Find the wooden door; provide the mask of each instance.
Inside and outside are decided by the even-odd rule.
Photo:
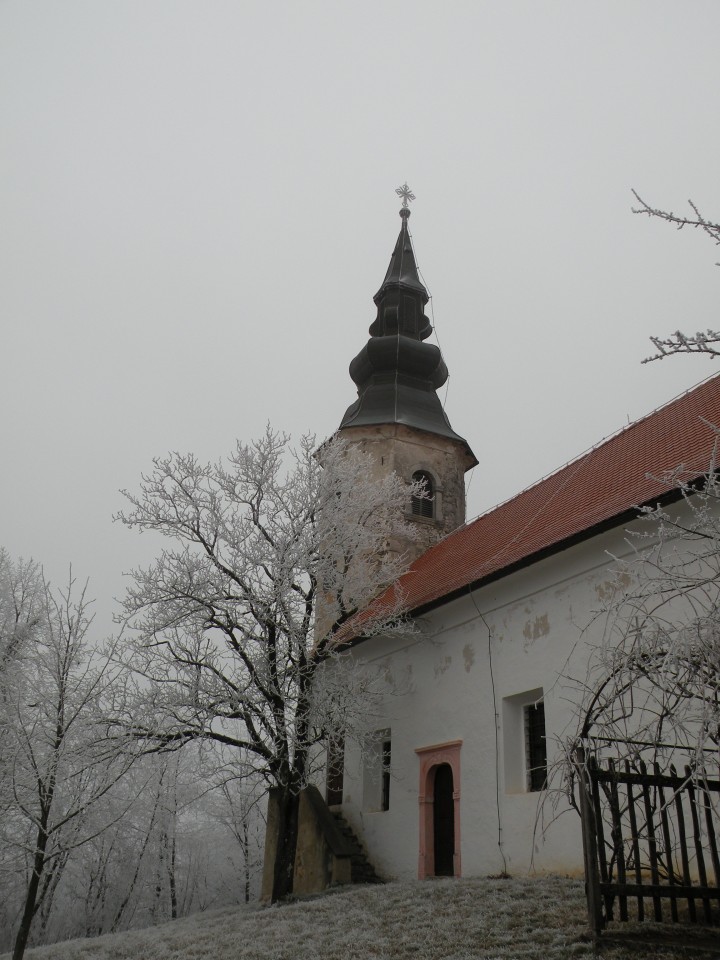
[[[454,876],[454,852],[455,840],[454,817],[453,780],[452,770],[449,764],[441,764],[436,769],[434,782],[433,801],[434,855],[435,876]]]

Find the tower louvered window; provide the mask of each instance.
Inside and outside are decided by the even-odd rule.
[[[411,502],[411,511],[412,515],[432,519],[435,515],[435,490],[433,480],[429,473],[425,471],[416,471],[411,478],[415,483],[420,482],[423,486],[423,496],[413,495]]]

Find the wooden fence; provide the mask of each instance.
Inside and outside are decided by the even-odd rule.
[[[591,930],[598,936],[610,920],[646,920],[717,924],[720,919],[720,864],[718,842],[720,783],[686,767],[680,776],[672,764],[664,774],[655,762],[650,773],[643,761],[606,761],[601,765],[592,753],[579,752],[576,759],[582,824],[588,913]]]

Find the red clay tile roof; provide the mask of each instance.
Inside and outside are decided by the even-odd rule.
[[[708,468],[715,435],[707,422],[720,426],[720,375],[709,379],[626,428],[546,478],[454,532],[424,553],[400,580],[356,619],[364,621],[370,611],[385,608],[399,587],[406,611],[415,611],[444,602],[466,588],[509,573],[513,569],[590,534],[597,526],[627,521],[628,512],[641,505],[655,501],[668,493],[668,485],[661,476],[682,466],[684,479],[701,475]]]

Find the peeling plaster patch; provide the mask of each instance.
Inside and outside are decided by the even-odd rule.
[[[400,693],[416,693],[416,686],[413,679],[413,671],[412,664],[408,664],[405,670],[405,674],[402,679]]]
[[[523,634],[526,640],[536,640],[549,634],[550,630],[547,613],[540,616],[536,617],[534,621],[527,621],[524,628]]]
[[[623,592],[629,587],[632,582],[632,578],[628,573],[623,573],[615,576],[612,580],[608,580],[595,585],[595,589],[597,596],[600,601],[608,601],[613,599],[619,592]]]
[[[605,601],[611,598],[613,594],[613,586],[610,581],[606,581],[595,585],[595,591],[597,596],[600,601]]]
[[[446,672],[449,668],[452,662],[452,658],[450,656],[446,656],[440,663],[436,664],[434,669],[435,677],[437,678]]]
[[[465,671],[469,673],[471,671],[475,658],[475,651],[473,645],[468,643],[463,649],[463,654]]]

